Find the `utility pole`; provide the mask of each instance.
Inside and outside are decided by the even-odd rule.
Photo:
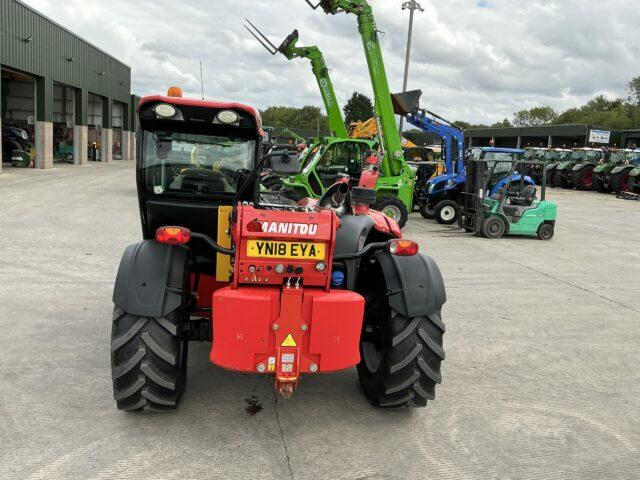
[[[410,14],[409,23],[407,45],[405,67],[403,89],[403,93],[407,91],[409,68],[411,52],[412,36],[414,16],[415,10],[424,11],[423,7],[415,0],[411,0],[403,3],[402,10],[410,10]],[[402,136],[404,117],[401,116],[399,129],[401,137]]]
[[[201,86],[201,90],[202,100],[204,100],[204,91],[203,76],[203,72],[202,61],[200,61],[200,74]]]

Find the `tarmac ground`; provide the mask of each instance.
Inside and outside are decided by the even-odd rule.
[[[547,197],[560,205],[555,238],[548,242],[527,238],[482,239],[413,215],[404,236],[418,241],[422,252],[435,257],[446,281],[448,300],[444,308],[446,361],[436,399],[424,409],[384,411],[371,407],[359,389],[355,368],[335,374],[306,376],[290,400],[277,398],[267,376],[233,374],[208,363],[208,344],[193,344],[190,349],[187,390],[176,413],[129,414],[115,410],[109,365],[113,283],[123,249],[141,238],[133,163],[127,162],[82,166],[60,165],[49,171],[6,168],[0,178],[0,331],[0,478],[59,479],[147,478],[346,479],[491,479],[631,479],[640,476],[640,202],[620,200],[613,195],[550,189]]]

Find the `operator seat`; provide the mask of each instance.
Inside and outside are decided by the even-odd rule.
[[[531,185],[527,185],[522,191],[515,192],[515,195],[511,196],[511,191],[509,197],[509,203],[514,206],[532,206],[536,199],[537,190],[535,186]]]

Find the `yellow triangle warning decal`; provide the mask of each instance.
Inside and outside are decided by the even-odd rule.
[[[291,334],[288,334],[288,335],[282,343],[281,346],[286,347],[296,347],[297,345],[294,339]]]

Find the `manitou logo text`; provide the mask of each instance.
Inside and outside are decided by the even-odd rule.
[[[262,222],[262,231],[266,233],[288,234],[311,235],[315,235],[317,232],[318,224],[313,224],[291,223],[285,222]]]

